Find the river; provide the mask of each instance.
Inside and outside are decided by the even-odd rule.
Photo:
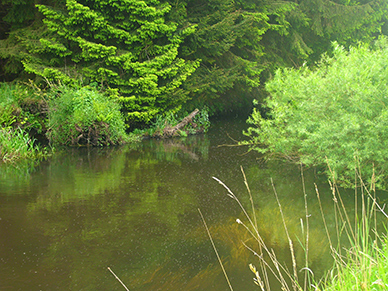
[[[298,242],[303,240],[302,228],[306,227],[302,177],[300,167],[279,161],[264,163],[255,152],[247,152],[247,148],[235,146],[235,141],[243,139],[242,130],[247,126],[240,117],[215,121],[207,134],[167,140],[146,140],[138,144],[107,148],[72,148],[57,154],[30,170],[24,167],[0,166],[0,290],[126,290],[108,269],[112,270],[130,290],[152,291],[159,290],[225,290],[229,289],[199,212],[203,214],[234,290],[260,290],[253,282],[253,274],[248,267],[249,263],[259,265],[258,258],[245,248],[242,242],[255,249],[257,245],[243,226],[236,223],[237,217],[247,223],[237,202],[229,197],[227,191],[211,177],[217,177],[229,187],[248,211],[252,209],[241,166],[244,170],[253,198],[258,228],[267,245],[275,250],[281,262],[290,263],[290,254],[281,217],[274,193],[275,188],[282,206],[284,220],[293,239],[298,263],[304,263],[304,253]],[[330,267],[331,260],[314,184],[318,185],[328,226],[333,232],[335,221],[331,192],[325,177],[317,174],[315,169],[303,171],[304,184],[306,188],[310,230],[309,265],[319,277]],[[352,216],[354,204],[351,192],[343,191],[344,203]]]

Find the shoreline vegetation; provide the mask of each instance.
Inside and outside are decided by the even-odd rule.
[[[253,274],[253,282],[257,285],[259,290],[274,290],[273,282],[270,277],[275,279],[283,291],[330,291],[339,290],[349,291],[357,290],[361,291],[368,290],[388,290],[388,249],[387,226],[388,216],[382,207],[377,203],[374,185],[368,188],[361,178],[360,171],[356,170],[355,179],[359,189],[354,191],[355,210],[354,217],[350,216],[342,201],[340,190],[335,183],[330,183],[336,219],[335,224],[336,233],[334,237],[329,232],[324,210],[321,203],[319,190],[315,184],[316,196],[318,201],[327,240],[333,262],[332,268],[326,271],[321,278],[314,278],[314,270],[309,267],[309,250],[310,244],[309,221],[310,213],[308,207],[308,201],[305,189],[303,174],[303,170],[301,166],[301,178],[303,186],[305,209],[305,217],[301,218],[301,225],[303,237],[299,238],[294,236],[289,230],[276,189],[272,181],[273,191],[277,201],[286,236],[288,240],[291,260],[290,265],[280,262],[272,248],[268,247],[262,238],[257,224],[254,201],[244,172],[241,168],[251,205],[246,208],[242,205],[238,197],[221,181],[217,178],[213,177],[226,191],[228,196],[238,204],[242,211],[242,217],[236,219],[236,223],[245,228],[251,239],[241,242],[247,250],[253,254],[257,261],[248,265]],[[304,259],[296,258],[295,251],[298,246],[302,248],[304,255]],[[218,260],[220,264],[231,291],[234,285],[230,283],[221,260]],[[217,255],[217,251],[201,213],[205,227]],[[381,224],[384,230],[381,232]]]
[[[29,137],[28,133],[21,128],[13,129],[9,127],[7,128],[0,128],[0,161],[7,163],[13,163],[22,160],[29,159],[34,160],[38,160],[44,158],[48,156],[48,151],[47,149],[35,144],[35,140]]]
[[[337,43],[333,43],[333,52],[331,56],[323,55],[319,63],[313,67],[305,65],[299,68],[287,68],[279,69],[271,80],[266,83],[267,96],[263,103],[257,105],[247,122],[251,125],[244,134],[251,139],[243,143],[253,150],[263,154],[266,159],[280,158],[303,164],[307,167],[316,167],[339,185],[350,188],[354,188],[354,168],[362,169],[366,184],[375,186],[380,189],[388,189],[388,148],[387,144],[388,108],[388,38],[382,37],[372,44],[361,44],[347,49]]]
[[[157,116],[154,122],[143,129],[137,128],[131,131],[129,126],[125,122],[119,106],[106,92],[100,92],[95,88],[88,86],[77,88],[73,88],[66,86],[53,86],[48,90],[42,90],[33,84],[18,83],[12,84],[0,83],[0,161],[4,163],[14,162],[25,159],[37,160],[47,157],[54,147],[61,146],[104,146],[121,145],[126,143],[137,142],[145,138],[163,138],[180,137],[207,132],[210,124],[207,108],[197,109],[189,114],[185,112],[181,115],[170,113]]]
[[[343,250],[341,245],[334,245],[328,237],[334,262],[332,273],[318,283],[311,275],[308,263],[308,209],[306,201],[305,236],[302,244],[306,252],[306,264],[302,269],[303,279],[297,277],[299,271],[293,261],[290,271],[283,267],[261,239],[254,221],[246,212],[246,222],[237,221],[249,231],[260,247],[258,268],[250,266],[260,290],[269,290],[268,272],[276,276],[283,290],[325,290],[388,290],[387,237],[377,233],[375,216],[386,213],[377,205],[374,188],[388,189],[388,39],[388,0],[365,1],[347,0],[325,1],[218,1],[102,1],[58,0],[36,1],[28,0],[16,1],[2,0],[0,4],[0,109],[0,163],[12,163],[24,160],[36,161],[49,156],[57,146],[112,146],[139,141],[143,138],[165,138],[206,132],[210,125],[209,116],[237,108],[256,106],[247,121],[250,126],[245,133],[251,140],[239,144],[248,146],[268,159],[281,157],[325,173],[332,183],[332,193],[338,215],[338,234],[347,236],[351,247]],[[352,225],[341,202],[337,185],[361,190],[362,208]],[[362,169],[365,183],[360,178],[354,179],[354,169]],[[271,260],[270,265],[260,257],[261,251]],[[290,254],[293,259],[293,241],[289,238]],[[239,203],[237,197],[224,185],[231,197]]]

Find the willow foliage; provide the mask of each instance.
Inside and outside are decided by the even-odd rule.
[[[354,179],[354,169],[360,167],[365,178],[374,176],[381,187],[386,187],[386,180],[384,174],[388,173],[388,86],[388,42],[385,38],[376,43],[373,49],[363,45],[352,47],[348,51],[334,42],[334,57],[324,56],[317,69],[311,69],[306,66],[299,69],[286,69],[278,70],[274,78],[266,84],[266,88],[270,95],[265,102],[265,106],[268,111],[267,116],[263,117],[258,110],[254,111],[248,121],[252,125],[246,133],[251,139],[250,144],[252,148],[262,153],[281,156],[300,161],[308,166],[325,165],[327,162],[335,173],[335,178],[349,185]]]

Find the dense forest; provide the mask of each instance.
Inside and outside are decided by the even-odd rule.
[[[206,105],[212,114],[251,104],[251,100],[261,96],[260,86],[271,76],[276,68],[286,66],[298,67],[305,63],[312,64],[318,60],[321,54],[330,50],[332,40],[347,46],[363,42],[369,42],[387,31],[388,2],[384,0],[365,1],[341,0],[303,0],[299,1],[249,0],[167,1],[91,0],[1,0],[0,81],[25,80],[31,79],[40,87],[48,86],[51,82],[72,86],[84,86],[92,84],[110,92],[120,104],[127,124],[136,125],[149,122],[158,115],[183,109],[189,110]]]

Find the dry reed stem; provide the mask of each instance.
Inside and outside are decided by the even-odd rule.
[[[331,168],[326,157],[328,168],[332,176],[333,182],[333,184],[329,183],[332,187],[332,191],[334,198],[335,196],[335,201],[337,204],[340,216],[343,223],[346,221],[347,222],[349,226],[351,226],[351,224],[345,207],[341,196],[336,183],[335,182],[335,177],[334,172]],[[356,238],[355,233],[354,233],[352,228],[353,227],[349,227],[344,230],[347,232],[348,237],[350,237],[348,231],[349,228],[351,232],[351,236],[355,242]],[[341,209],[342,208],[342,210],[346,219],[343,219]],[[341,204],[341,208],[338,205],[338,201],[339,200]],[[336,194],[334,193],[337,193],[337,195]],[[338,196],[338,200],[337,197],[337,196]]]
[[[264,250],[265,250],[275,267],[279,264],[281,269],[277,268],[277,275],[276,273],[268,264],[264,259],[262,254],[258,255],[256,251],[249,247],[243,242],[241,243],[249,250],[262,261],[264,265],[268,268],[275,277],[281,284],[285,284],[285,280],[282,273],[281,273],[280,269],[284,271],[288,276],[291,280],[293,280],[292,275],[291,277],[288,271],[288,270],[283,267],[284,266],[278,263],[276,256],[273,251],[273,249],[269,250],[262,239],[260,237],[261,241],[260,241],[256,239],[262,246]],[[241,220],[237,219],[237,223],[238,223],[244,226],[247,231],[255,238],[253,233],[252,232]],[[270,286],[269,284],[268,277],[265,272],[266,279],[266,283],[268,288],[267,290],[270,290]]]
[[[247,218],[251,226],[253,227],[255,234],[244,224],[240,221],[242,220],[237,219],[237,223],[242,224],[256,241],[259,243],[260,247],[263,247],[271,259],[272,262],[277,263],[276,258],[272,254],[267,248],[257,229],[245,209],[242,205],[239,200],[235,195],[222,181],[215,177],[212,178],[217,181],[220,184],[226,189],[228,193],[227,195],[238,203],[239,206],[242,210],[244,214]],[[268,290],[270,290],[268,278],[266,278],[266,282],[267,284]],[[281,272],[279,272],[279,276],[284,280],[283,276],[282,276]]]
[[[245,185],[249,194],[252,209],[252,213],[254,220],[254,226],[257,230],[257,220],[255,210],[254,204],[251,192],[249,186],[248,182],[247,181],[245,173],[242,166],[240,166],[242,174],[243,174],[244,182]]]
[[[198,210],[200,214],[201,218],[203,222],[208,235],[219,262],[225,277],[229,286],[230,290],[234,291],[233,290],[233,289],[226,272],[221,260],[211,235],[205,220],[200,209],[198,207]]]
[[[254,223],[254,227],[257,231],[258,229],[257,220],[255,208],[251,191],[248,183],[246,177],[245,173],[242,166],[240,166],[241,171],[243,175],[244,181],[244,183],[247,189],[249,196],[251,204],[252,210],[253,219]],[[261,259],[260,261],[260,266],[261,270],[263,273],[264,280],[266,288],[269,291],[271,290],[267,272],[265,266],[262,261]],[[260,253],[262,253],[262,248],[260,243],[259,242]]]
[[[333,245],[331,239],[328,229],[325,217],[322,206],[321,202],[318,188],[316,184],[317,183],[314,183],[315,187],[315,192],[316,190],[317,197],[319,204],[320,209],[323,221],[326,233],[327,236],[329,241],[330,249],[333,249]]]
[[[283,280],[278,277],[278,276],[271,266],[265,261],[262,255],[260,255],[250,247],[248,246],[243,242],[242,243],[243,245],[256,256],[262,261],[265,266],[269,269],[276,279],[277,280],[280,282]]]
[[[309,246],[309,216],[308,212],[307,195],[305,187],[305,184],[303,170],[303,166],[302,164],[300,165],[301,169],[301,175],[303,191],[304,199],[305,212],[306,222],[306,227],[305,246],[305,268],[304,289],[302,290],[307,290],[307,282],[309,278],[308,270],[310,270],[308,266]],[[302,228],[302,230],[304,234],[304,230]]]
[[[228,195],[231,198],[236,201],[249,221],[249,222],[254,229],[256,234],[257,235],[253,236],[261,239],[257,229],[251,218],[246,211],[239,200],[235,195],[222,181],[215,177],[211,177],[215,180],[225,188],[228,192],[227,196]]]
[[[126,286],[120,279],[111,269],[112,268],[108,267],[107,268],[113,275],[121,284],[127,291],[129,291],[129,290]]]
[[[298,277],[296,265],[296,261],[295,257],[293,244],[288,231],[287,225],[286,225],[284,216],[280,201],[279,200],[277,192],[273,182],[273,180],[271,177],[271,182],[273,189],[278,205],[279,209],[282,219],[286,234],[287,238],[288,238],[289,246],[291,254],[292,262],[294,277],[296,282],[298,281]],[[298,290],[298,286],[294,283],[293,284],[293,288],[294,290]]]
[[[366,186],[361,179],[361,183],[362,187],[363,188],[365,189],[367,194],[372,200],[374,204],[385,217],[388,218],[388,216],[385,212],[383,208],[376,202],[376,198],[371,195],[370,190],[369,192]],[[374,192],[375,194],[375,191]]]
[[[244,226],[251,235],[267,253],[276,270],[276,271],[272,269],[264,259],[262,255],[259,255],[254,251],[250,248],[246,246],[244,242],[242,242],[244,245],[246,247],[254,253],[254,255],[258,256],[263,263],[271,272],[279,282],[282,290],[290,290],[288,286],[286,281],[283,276],[282,271],[286,274],[291,281],[294,290],[302,290],[298,285],[298,279],[296,266],[296,262],[292,240],[290,238],[282,210],[280,203],[278,199],[276,191],[274,187],[272,179],[271,179],[274,190],[282,217],[288,239],[289,244],[292,258],[293,270],[293,277],[290,273],[283,265],[279,263],[273,250],[274,249],[269,250],[265,244],[259,233],[257,228],[251,218],[248,214],[235,194],[221,181],[217,177],[212,177],[227,190],[229,197],[236,201],[242,210],[247,219],[254,230],[254,234],[239,218],[236,222]],[[266,282],[267,286],[270,291],[268,277],[267,275]]]

